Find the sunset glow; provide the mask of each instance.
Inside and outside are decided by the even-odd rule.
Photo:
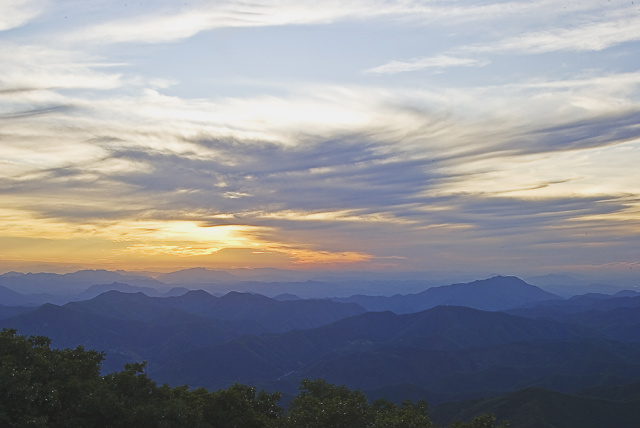
[[[505,273],[628,268],[640,263],[640,54],[640,6],[631,2],[439,2],[429,1],[269,2],[168,2],[127,3],[9,0],[0,9],[0,272],[45,265],[100,268],[273,267],[296,269],[478,270]]]

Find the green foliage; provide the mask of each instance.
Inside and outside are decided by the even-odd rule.
[[[351,390],[345,386],[336,386],[319,379],[301,381],[299,394],[292,400],[287,414],[278,404],[280,393],[270,393],[237,383],[226,389],[210,392],[203,388],[192,390],[186,386],[172,387],[165,385],[159,386],[145,374],[146,363],[126,364],[123,371],[101,376],[100,369],[104,354],[81,348],[59,350],[50,348],[50,339],[39,336],[21,337],[14,329],[0,331],[0,426],[12,428],[176,428],[180,427],[209,428],[432,428],[427,403],[406,401],[399,406],[387,400],[378,400],[371,404],[360,390]],[[455,422],[451,428],[494,428],[495,417],[483,415],[468,423]]]
[[[507,428],[509,424],[505,420],[499,425],[495,425],[496,419],[495,415],[489,414],[483,414],[475,417],[469,422],[456,421],[450,424],[449,428]]]
[[[432,424],[428,414],[428,404],[424,401],[419,401],[415,404],[410,401],[404,401],[400,407],[393,403],[383,399],[379,399],[373,403],[372,408],[375,419],[372,428],[431,428]]]
[[[256,387],[250,387],[236,383],[227,389],[213,392],[204,410],[205,418],[213,426],[223,428],[235,428],[252,427],[259,428],[276,426],[284,411],[277,404],[280,398],[280,392],[270,394],[264,391],[257,392]]]
[[[313,380],[304,379],[301,383],[299,395],[294,398],[289,407],[289,425],[298,428],[323,428],[327,427],[344,428],[370,427],[373,421],[369,405],[365,395],[359,390],[353,391],[343,386],[334,386],[321,379]]]
[[[14,329],[0,331],[0,426],[15,428],[81,428],[130,428],[170,428],[177,427],[210,428],[245,427],[262,428],[276,427],[283,418],[283,409],[277,405],[281,393],[266,393],[244,385],[236,384],[225,390],[210,392],[204,389],[191,390],[186,386],[172,388],[167,385],[159,386],[145,375],[145,363],[126,364],[123,371],[101,376],[100,371],[103,354],[81,348],[60,350],[50,348],[50,339],[41,336],[21,337]]]
[[[353,391],[344,386],[334,386],[321,379],[311,380],[306,379],[301,382],[299,395],[292,401],[289,410],[288,426],[298,428],[342,427],[391,428],[431,428],[432,424],[428,414],[427,402],[421,401],[415,404],[410,401],[406,401],[400,406],[386,400],[378,400],[370,405],[365,396],[360,390]]]
[[[99,371],[103,354],[93,351],[87,351],[82,348],[59,350],[50,348],[50,339],[39,336],[26,337],[17,335],[15,330],[4,329],[0,334],[0,409],[0,426],[25,427],[84,427],[85,409],[90,408],[94,399],[93,392],[98,390],[100,381]]]

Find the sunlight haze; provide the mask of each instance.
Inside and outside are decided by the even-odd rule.
[[[115,269],[276,267],[285,269],[422,271],[437,270],[519,273],[626,271],[640,268],[640,2],[622,1],[254,1],[149,1],[4,0],[0,6],[0,269],[28,271],[36,266]]]

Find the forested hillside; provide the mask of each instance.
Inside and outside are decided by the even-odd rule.
[[[184,428],[268,427],[279,428],[309,427],[362,428],[428,428],[433,426],[429,417],[427,403],[406,401],[399,405],[381,399],[369,404],[363,392],[329,384],[322,380],[304,380],[300,385],[300,392],[291,402],[287,411],[279,406],[280,393],[259,391],[255,388],[236,383],[228,388],[210,392],[202,388],[190,389],[186,386],[170,387],[166,385],[159,386],[145,375],[145,364],[128,364],[123,371],[100,375],[100,365],[104,354],[82,348],[60,350],[51,348],[49,339],[42,336],[20,336],[13,330],[4,329],[0,334],[0,424],[5,427],[88,428]],[[455,424],[456,427],[492,427],[493,418],[482,416],[468,424]]]
[[[99,376],[103,379],[126,372],[160,384],[157,391],[176,391],[188,384],[186,398],[196,389],[208,394],[233,389],[237,383],[277,394],[284,409],[295,403],[303,385],[311,379],[355,391],[370,405],[383,398],[386,407],[400,409],[406,400],[429,402],[433,410],[433,420],[444,426],[456,419],[470,420],[477,415],[494,414],[500,420],[510,420],[514,426],[548,427],[602,426],[601,421],[616,421],[615,426],[636,426],[637,383],[640,379],[640,306],[638,293],[627,291],[613,295],[595,294],[546,300],[547,295],[516,278],[498,277],[438,290],[439,298],[461,296],[460,290],[471,290],[478,301],[510,301],[496,297],[499,293],[526,296],[527,304],[500,312],[460,306],[437,306],[413,313],[369,312],[354,302],[303,299],[287,296],[277,299],[254,294],[233,292],[218,297],[202,290],[178,291],[154,298],[139,292],[108,291],[90,299],[58,305],[0,307],[0,327],[15,329],[18,334],[50,337],[52,347],[63,349],[82,347],[100,352]],[[573,414],[559,416],[558,406],[543,403],[560,403]],[[581,409],[588,409],[591,416],[587,425]]]
[[[12,312],[12,307],[5,308],[4,312],[15,316],[7,316],[0,320],[0,327],[14,328],[23,334],[44,335],[51,338],[56,347],[74,347],[79,345],[107,352],[104,366],[110,371],[116,370],[128,362],[148,360],[153,368],[180,354],[237,338],[245,334],[258,334],[312,328],[350,316],[364,313],[364,309],[353,303],[341,303],[324,300],[277,301],[263,296],[244,293],[231,293],[219,298],[201,290],[190,291],[178,297],[153,298],[140,293],[125,293],[112,290],[86,301],[71,302],[61,306],[46,304],[36,308],[25,308]]]

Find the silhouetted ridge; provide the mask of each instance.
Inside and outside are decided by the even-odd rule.
[[[0,285],[0,304],[8,306],[36,306],[35,302],[29,297],[17,292],[10,289],[4,286]]]
[[[509,420],[510,426],[526,428],[580,427],[585,428],[600,428],[604,427],[633,428],[640,426],[640,413],[637,407],[637,403],[629,402],[619,402],[568,394],[537,388],[528,388],[488,399],[454,403],[438,406],[430,413],[434,422],[441,425],[445,425],[454,420],[470,420],[476,415],[485,413],[494,415],[499,420]]]
[[[196,350],[173,361],[154,374],[161,380],[172,383],[178,381],[173,371],[179,368],[187,383],[212,388],[223,387],[237,376],[240,381],[266,382],[279,388],[295,384],[301,379],[321,377],[333,382],[347,382],[352,388],[379,388],[389,383],[414,383],[419,386],[446,390],[448,382],[455,382],[453,389],[459,393],[466,387],[463,380],[456,378],[462,374],[482,376],[483,367],[492,361],[504,363],[516,353],[535,350],[540,355],[557,354],[556,342],[568,340],[579,341],[584,339],[583,331],[555,321],[526,319],[502,313],[486,312],[469,308],[440,306],[420,313],[399,315],[389,312],[371,312],[348,318],[314,329],[293,331],[282,334],[256,337],[248,336],[207,349]],[[518,375],[505,378],[506,373],[496,373],[495,387],[503,388],[515,386],[510,379],[534,379],[552,368],[536,368],[535,372],[530,370],[529,359],[522,367],[518,366]],[[479,377],[469,392],[479,393],[483,383]],[[233,361],[241,356],[243,363],[235,368]],[[565,361],[556,359],[550,367]]]
[[[490,311],[495,311],[518,307],[552,299],[559,299],[559,297],[527,283],[516,277],[510,276],[497,276],[488,279],[476,281],[429,288],[417,294],[397,295],[389,297],[373,296],[352,296],[348,298],[334,299],[337,301],[357,303],[371,311],[377,311],[390,310],[396,313],[402,314],[423,311],[440,305],[461,306]]]
[[[118,291],[124,293],[143,293],[148,296],[155,297],[162,295],[155,289],[150,287],[144,287],[134,286],[129,284],[116,281],[108,284],[96,284],[92,285],[83,292],[75,296],[75,300],[87,300],[109,291]]]

